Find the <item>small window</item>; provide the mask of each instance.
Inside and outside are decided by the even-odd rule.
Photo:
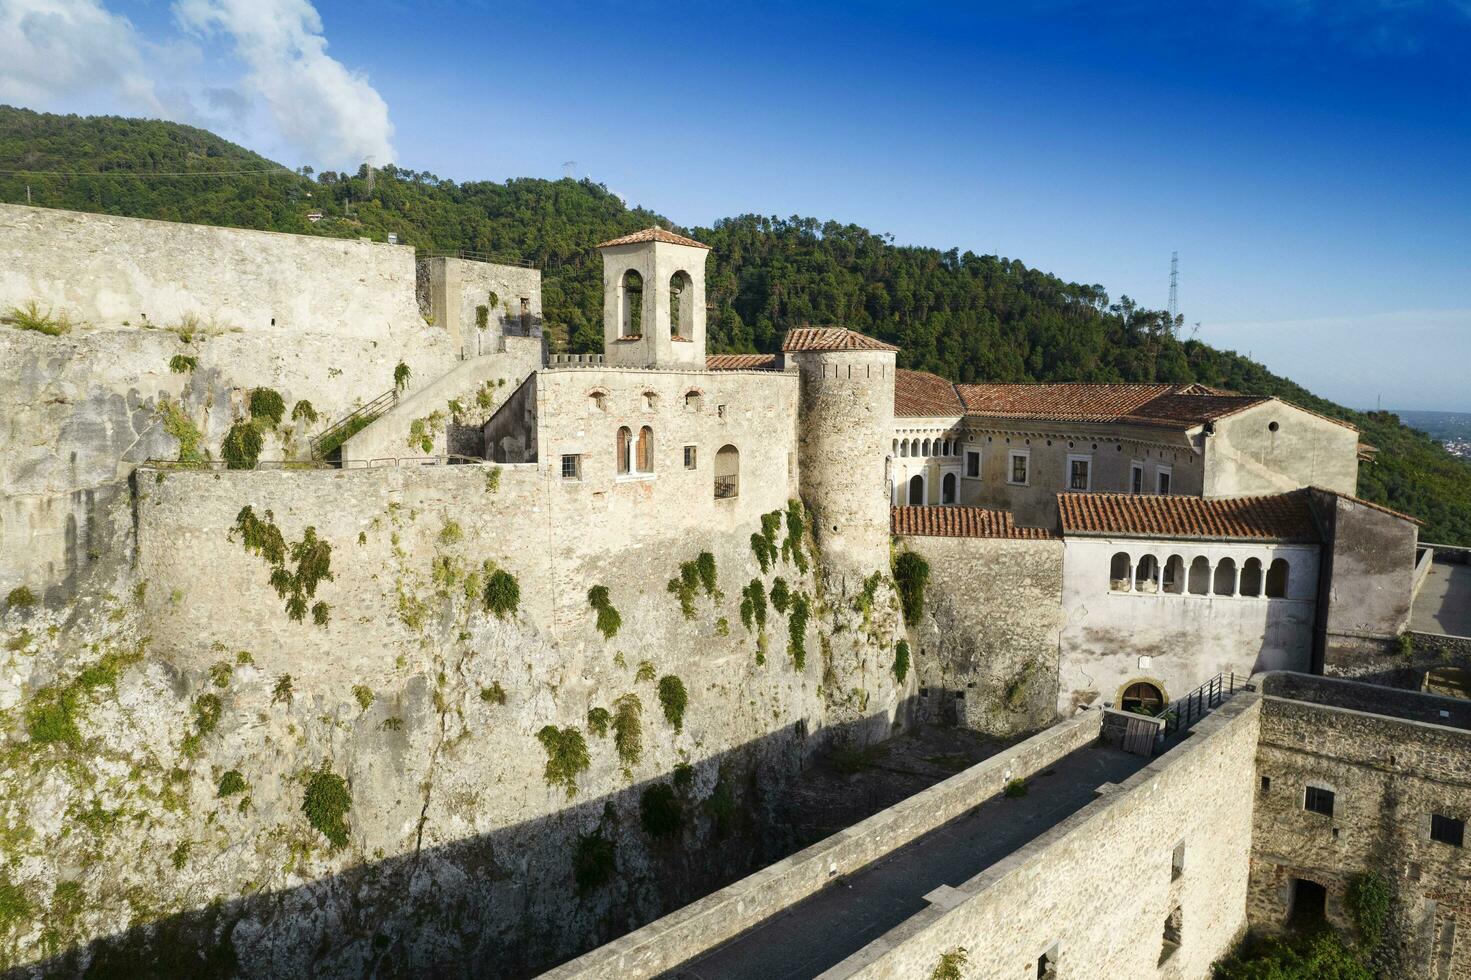
[[[1176,906],[1166,918],[1163,930],[1162,947],[1158,965],[1163,965],[1177,952],[1181,945],[1182,938],[1183,915],[1181,906]]]
[[[954,472],[945,474],[942,480],[942,486],[941,503],[947,505],[952,505],[956,503],[956,493],[958,480]]]
[[[969,478],[981,478],[981,453],[977,450],[966,450],[966,458],[965,475]]]
[[[1271,783],[1271,777],[1265,775],[1260,777],[1260,792],[1265,795],[1270,791]]]
[[[683,447],[684,468],[688,470],[695,470],[697,467],[697,447],[692,445],[688,445]]]
[[[1171,881],[1177,880],[1182,877],[1184,872],[1185,850],[1185,843],[1182,841],[1175,846],[1172,853],[1171,876]]]
[[[1012,451],[1010,455],[1009,482],[1014,485],[1028,485],[1028,474],[1029,456],[1025,451]]]
[[[1170,468],[1166,467],[1159,467],[1157,470],[1157,481],[1156,492],[1161,495],[1167,495],[1171,493],[1171,484],[1172,472]]]
[[[1289,576],[1289,564],[1285,559],[1276,558],[1271,563],[1268,569],[1266,579],[1266,595],[1270,598],[1286,598]]]
[[[1138,462],[1131,463],[1130,476],[1130,492],[1136,494],[1142,494],[1144,491],[1144,467],[1142,463]]]
[[[1278,421],[1273,421],[1269,423],[1268,428],[1270,432],[1275,433],[1279,430],[1280,427]]]
[[[1430,835],[1431,840],[1457,847],[1464,847],[1465,820],[1445,816],[1438,814],[1431,814]]]
[[[1091,456],[1075,456],[1069,455],[1068,460],[1068,489],[1075,491],[1088,491],[1091,487]]]
[[[717,406],[717,415],[720,420],[725,420],[727,416],[727,406],[723,404]]]
[[[643,410],[648,411],[653,411],[657,409],[658,403],[658,395],[652,391],[644,391],[641,397],[641,402]]]
[[[616,473],[624,476],[632,471],[632,434],[628,426],[618,428],[616,440]]]
[[[563,480],[575,481],[581,479],[581,456],[576,454],[563,454],[561,458],[561,476]]]
[[[703,399],[702,393],[697,390],[691,390],[685,393],[684,399],[685,411],[698,412],[702,409]]]
[[[1306,787],[1303,806],[1305,810],[1327,816],[1332,816],[1334,811],[1335,794],[1332,790],[1310,785]]]

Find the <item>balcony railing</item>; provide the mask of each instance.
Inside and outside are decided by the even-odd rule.
[[[714,483],[714,499],[726,499],[738,496],[738,476],[716,476]]]

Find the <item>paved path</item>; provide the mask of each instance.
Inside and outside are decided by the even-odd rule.
[[[663,975],[666,980],[807,980],[822,973],[927,906],[923,896],[943,884],[958,886],[1076,812],[1093,799],[1099,783],[1122,781],[1150,760],[1091,745],[1069,754],[1030,781],[1028,795],[1013,800],[994,796],[980,806],[751,928],[745,933]]]
[[[1471,637],[1471,565],[1453,564],[1434,562],[1412,608],[1411,629],[1418,631]]]

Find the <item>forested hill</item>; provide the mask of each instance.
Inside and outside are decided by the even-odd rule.
[[[1379,451],[1377,463],[1361,466],[1359,494],[1424,519],[1423,540],[1471,545],[1471,467],[1390,413],[1357,413],[1326,401],[1246,358],[1176,336],[1164,313],[1137,308],[1126,296],[1112,302],[1102,286],[1075,284],[1000,257],[898,245],[861,227],[811,219],[742,215],[706,228],[677,228],[711,245],[709,342],[711,351],[772,351],[787,328],[804,323],[845,325],[895,343],[903,366],[930,370],[956,380],[1198,381],[1247,393],[1275,394],[1314,410],[1353,422]],[[556,344],[576,352],[601,349],[601,266],[592,244],[656,223],[672,226],[656,213],[632,207],[591,181],[522,179],[458,183],[395,167],[356,174],[293,172],[202,130],[170,123],[106,117],[57,116],[0,106],[0,171],[40,171],[84,176],[0,173],[0,202],[24,203],[28,184],[35,204],[124,215],[342,237],[399,235],[400,242],[432,249],[461,249],[532,262],[544,270],[544,310]],[[181,172],[222,174],[216,178],[159,176]],[[313,209],[324,215],[315,225],[305,217]]]

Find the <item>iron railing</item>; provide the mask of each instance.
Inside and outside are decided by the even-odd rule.
[[[738,476],[716,476],[714,483],[714,498],[719,499],[733,498],[738,496]]]
[[[322,452],[322,446],[328,443],[332,437],[365,416],[371,416],[371,420],[376,418],[397,402],[400,391],[396,388],[382,394],[343,418],[310,440],[309,447],[313,459],[322,459],[327,453]]]
[[[1234,672],[1220,673],[1190,693],[1171,703],[1164,713],[1165,723],[1164,732],[1166,736],[1188,729],[1207,714],[1233,696],[1238,687]]]
[[[386,457],[335,464],[321,460],[259,460],[251,467],[231,467],[226,460],[213,460],[193,462],[149,458],[139,465],[145,469],[186,471],[191,470],[214,471],[239,470],[323,470],[454,465],[502,465],[486,459],[458,454],[446,454],[433,456]]]

